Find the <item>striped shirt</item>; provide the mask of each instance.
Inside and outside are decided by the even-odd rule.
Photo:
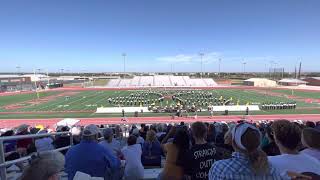
[[[210,180],[257,180],[255,179],[264,180],[278,180],[283,179],[277,171],[272,167],[270,167],[269,172],[266,174],[260,175],[262,174],[256,174],[253,172],[248,158],[241,153],[237,152],[232,153],[232,158],[224,160],[216,161],[211,168],[208,175],[209,179]]]

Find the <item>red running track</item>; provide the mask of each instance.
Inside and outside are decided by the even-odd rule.
[[[207,116],[200,116],[196,119],[193,117],[185,118],[187,117],[176,117],[174,120],[170,117],[130,117],[127,122],[123,122],[120,117],[108,118],[78,118],[81,125],[94,124],[121,124],[136,123],[134,124],[141,123],[178,123],[182,121],[189,123],[197,121],[212,122],[219,122],[223,121],[228,122],[233,121],[237,121],[245,118],[246,119],[251,121],[268,120],[275,120],[279,119],[296,120],[315,121],[320,121],[320,114],[293,114],[291,115],[256,115],[242,116],[244,115],[216,116],[211,117]],[[32,126],[38,125],[40,124],[46,126],[52,127],[59,121],[64,118],[51,118],[49,119],[0,119],[0,128],[7,128],[16,127],[22,124],[28,124]]]

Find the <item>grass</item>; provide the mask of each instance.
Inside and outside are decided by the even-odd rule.
[[[305,91],[295,90],[282,89],[279,89],[275,90],[271,90],[274,92],[280,93],[288,95],[292,95],[301,97],[305,98],[309,98],[320,99],[320,92]]]
[[[96,110],[97,107],[106,107],[115,106],[107,102],[108,97],[127,96],[134,91],[115,91],[95,90],[93,91],[78,91],[67,100],[65,96],[57,97],[50,101],[35,105],[29,105],[19,109],[11,110],[5,110],[2,106],[18,103],[22,103],[30,100],[37,101],[37,97],[35,93],[31,94],[21,94],[9,96],[4,96],[0,97],[0,112],[14,111],[25,112],[58,111],[67,111],[64,113],[53,113],[27,114],[0,114],[0,118],[52,118],[73,117],[77,118],[84,117],[120,117],[122,114],[93,114]],[[270,96],[272,95],[258,93],[252,90],[232,89],[219,89],[217,90],[208,90],[216,93],[219,97],[222,96],[227,99],[232,97],[234,103],[239,100],[239,104],[273,102],[289,102],[293,100],[283,96]],[[295,110],[282,110],[266,111],[252,112],[252,114],[299,114],[303,113],[308,114],[312,114],[319,113],[319,109],[297,109]],[[295,91],[295,95],[307,98],[313,98],[319,96],[319,93],[309,92]],[[297,107],[315,107],[320,108],[320,104],[301,102],[297,102]],[[61,93],[61,91],[50,91],[46,92],[41,92],[39,97],[44,97]],[[168,116],[171,114],[165,113],[144,113],[143,116]],[[285,94],[292,90],[270,90]],[[244,112],[231,112],[230,115],[237,114],[244,114]],[[208,112],[203,112],[198,115],[208,115]],[[170,100],[168,104],[173,104],[174,102]],[[69,111],[83,111],[81,112],[67,112]],[[166,99],[162,105],[166,105]],[[133,116],[133,113],[132,113],[127,116]],[[91,111],[89,112],[83,112],[85,111]]]
[[[37,99],[37,95],[36,93],[33,93],[29,94],[20,94],[5,96],[0,96],[0,109],[2,105],[3,106],[8,105],[10,104],[13,104],[26,101],[32,100],[36,100]],[[45,92],[39,92],[39,97],[42,98],[47,96],[54,95],[61,93],[62,92],[56,91],[47,91]]]

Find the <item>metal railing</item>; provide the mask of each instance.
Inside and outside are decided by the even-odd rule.
[[[15,140],[26,139],[30,139],[53,136],[62,135],[70,135],[70,146],[59,148],[51,151],[60,151],[68,149],[73,145],[73,137],[71,133],[69,132],[59,132],[57,133],[38,134],[26,135],[20,135],[14,136],[0,137],[0,178],[1,180],[5,180],[7,176],[6,171],[6,167],[10,165],[18,163],[27,161],[27,160],[31,159],[31,156],[29,156],[21,157],[21,158],[9,161],[5,161],[5,156],[4,141]]]

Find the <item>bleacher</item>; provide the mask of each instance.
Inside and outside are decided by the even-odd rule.
[[[0,179],[16,180],[19,179],[23,172],[14,164],[23,163],[24,168],[25,167],[29,166],[29,161],[31,158],[30,154],[14,160],[0,162]],[[69,148],[73,145],[73,137],[79,135],[74,135],[72,129],[69,131],[54,133],[38,134],[36,131],[35,134],[6,136],[0,137],[0,152],[2,157],[4,157],[4,141],[15,140],[30,138],[36,139],[42,137],[52,137],[54,140],[57,136],[66,135],[70,138],[70,142],[71,146],[68,146],[56,149],[50,151],[58,151],[65,150]],[[120,146],[122,147],[126,146],[126,139],[129,135],[130,129],[133,130],[133,128],[140,128],[139,125],[130,125],[132,126],[120,125],[108,125],[108,127],[113,128],[117,126],[119,127],[121,133],[114,133],[116,139],[120,142]],[[161,161],[161,165],[158,167],[152,167],[144,166],[144,174],[143,179],[157,179],[158,175],[163,169],[165,165],[166,161],[165,156],[162,156]],[[226,126],[229,129],[231,129],[236,126],[237,126],[236,122],[217,122],[213,124],[208,123],[208,127],[213,126],[216,137],[220,134],[224,135],[227,132],[223,130]],[[187,124],[180,125],[174,124],[147,124],[148,128],[157,132],[162,132],[167,135],[170,131],[169,126],[174,126],[179,127],[184,126],[188,129],[189,125]],[[316,123],[312,123],[309,121],[305,122],[298,120],[293,122],[304,128],[311,127],[315,128],[320,129],[320,121]],[[256,122],[256,126],[264,129],[271,125],[269,124],[273,122],[265,121]],[[61,177],[60,180],[67,180],[68,178],[66,173],[62,170],[60,173]],[[217,146],[217,147],[221,146],[220,148],[225,147],[218,143],[218,139],[214,139],[213,141]],[[81,127],[75,125],[74,128],[82,129]],[[101,133],[106,126],[100,128]],[[104,140],[103,138],[99,138],[99,141]],[[161,136],[156,136],[160,142],[159,137]],[[6,131],[1,130],[2,133]],[[82,134],[79,131],[78,134]],[[243,123],[239,121],[238,123]],[[153,129],[150,127],[153,126]],[[226,159],[229,157],[225,157]]]
[[[113,79],[108,82],[107,87],[160,87],[208,87],[217,86],[217,84],[213,79],[209,78],[205,78],[201,79],[201,78],[192,79],[188,76],[183,76],[163,75],[157,75],[153,76],[136,76],[131,79]]]

